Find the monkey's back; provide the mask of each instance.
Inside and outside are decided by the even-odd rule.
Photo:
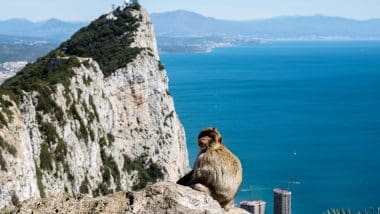
[[[212,196],[221,203],[228,201],[233,199],[239,188],[242,181],[242,167],[240,161],[232,152],[228,150],[225,146],[221,145],[221,146],[215,149],[211,149],[199,155],[194,174],[196,180],[210,188]]]

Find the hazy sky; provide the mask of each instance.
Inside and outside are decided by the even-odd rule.
[[[181,9],[193,11],[209,16],[218,18],[239,20],[256,19],[285,15],[310,15],[319,14],[352,18],[357,19],[361,19],[380,18],[380,0],[160,0],[140,0],[144,6],[151,12],[157,12]],[[67,20],[76,20],[89,21],[110,10],[113,4],[120,5],[124,0],[0,0],[0,20],[18,17],[34,20],[44,20],[52,17]]]

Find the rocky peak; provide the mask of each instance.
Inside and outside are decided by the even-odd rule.
[[[132,8],[119,8],[112,12],[112,20],[107,14],[100,17],[88,26],[81,29],[68,40],[47,55],[28,65],[14,77],[4,82],[0,88],[0,208],[15,201],[21,201],[33,197],[45,197],[64,192],[70,195],[88,194],[92,196],[106,195],[121,190],[138,190],[159,180],[174,181],[189,169],[184,130],[175,111],[173,101],[168,88],[168,78],[165,70],[159,60],[154,32],[148,13],[137,4]]]

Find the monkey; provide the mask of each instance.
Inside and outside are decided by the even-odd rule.
[[[212,196],[223,208],[227,210],[233,206],[233,199],[241,185],[242,179],[242,166],[240,160],[230,151],[227,148],[223,143],[222,136],[216,128],[205,128],[198,134],[198,145],[200,150],[192,170],[176,182],[178,184],[191,187],[196,190],[200,191]]]

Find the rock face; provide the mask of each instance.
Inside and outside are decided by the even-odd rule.
[[[221,208],[219,204],[209,196],[201,192],[182,186],[167,182],[162,182],[149,186],[138,192],[121,192],[97,198],[92,198],[82,195],[75,198],[70,197],[66,194],[60,194],[47,199],[31,199],[26,201],[17,207],[13,206],[6,207],[3,211],[10,213],[69,213],[132,213],[136,214],[151,213],[183,213],[202,214],[206,213],[211,214],[227,213],[232,214],[246,214],[247,212],[238,208],[232,208],[227,212]]]
[[[160,180],[175,181],[188,170],[188,157],[185,142],[185,134],[174,108],[173,100],[168,91],[168,77],[159,60],[154,32],[148,13],[142,7],[115,10],[112,14],[113,19],[107,19],[103,15],[87,29],[82,29],[72,39],[79,38],[77,43],[65,45],[51,53],[48,60],[41,59],[31,66],[27,66],[21,74],[3,84],[0,88],[0,207],[33,197],[47,197],[54,194],[65,192],[69,195],[84,193],[95,196],[103,195],[122,190],[141,189],[148,183]],[[98,39],[91,37],[90,27],[99,27],[105,31],[99,36],[113,36],[107,39],[88,42],[85,38]],[[123,23],[123,19],[136,20],[135,27],[132,31],[113,35],[111,30],[126,28],[130,28],[129,23]],[[116,47],[123,51],[124,46],[135,53],[132,58],[129,54],[117,54]],[[109,51],[110,55],[103,55],[103,49]],[[88,49],[78,49],[80,45]],[[51,86],[45,86],[48,81]],[[72,55],[73,49],[77,51]],[[45,201],[50,204],[50,199]]]

